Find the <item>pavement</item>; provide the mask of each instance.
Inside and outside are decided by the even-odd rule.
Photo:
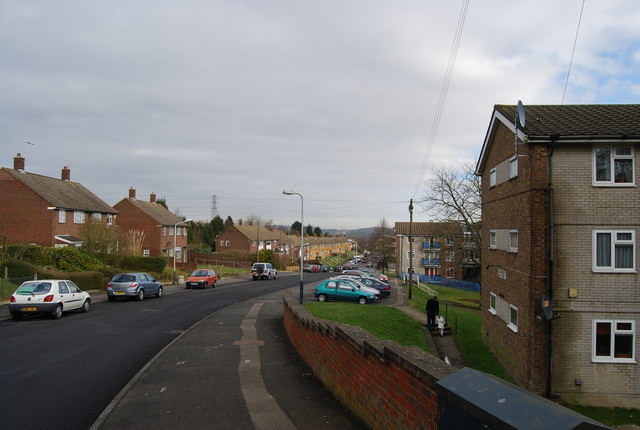
[[[120,392],[92,425],[91,430],[130,429],[198,429],[205,428],[270,430],[303,429],[367,429],[324,388],[287,340],[282,320],[283,304],[283,290],[232,305],[205,318],[182,333],[145,365]],[[408,306],[403,289],[395,286],[392,297],[384,300],[386,305],[394,306],[421,322],[431,349],[461,368],[463,363],[453,336],[433,336],[426,328],[426,314]],[[92,302],[106,301],[106,293],[92,292]],[[185,288],[183,285],[164,285],[165,293]],[[218,286],[245,280],[232,278],[218,281]],[[296,287],[284,292],[296,296],[298,291]]]

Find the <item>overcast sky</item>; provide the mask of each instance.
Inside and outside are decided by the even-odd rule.
[[[218,215],[236,220],[253,215],[287,226],[300,218],[300,198],[282,195],[282,189],[293,189],[304,196],[304,223],[325,229],[371,227],[386,222],[408,221],[408,201],[424,194],[423,182],[434,169],[477,160],[495,104],[561,104],[582,5],[582,0],[472,1],[469,6],[442,116],[423,177],[421,172],[463,2],[439,0],[393,1],[336,1],[94,0],[0,0],[0,166],[12,167],[16,152],[26,156],[26,171],[58,178],[64,165],[69,165],[72,178],[113,206],[136,187],[138,198],[147,200],[151,192],[167,200],[170,209],[190,219],[210,220],[214,194]],[[638,103],[640,91],[640,6],[636,0],[588,0],[585,5],[564,104]],[[416,207],[415,221],[428,221],[430,217]]]

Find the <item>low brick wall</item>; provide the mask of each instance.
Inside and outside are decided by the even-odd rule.
[[[435,383],[454,372],[453,368],[437,358],[416,347],[401,346],[391,341],[381,341],[361,328],[332,322],[316,318],[289,296],[284,297],[284,324],[291,342],[315,374],[333,395],[372,429],[437,429],[438,401]]]

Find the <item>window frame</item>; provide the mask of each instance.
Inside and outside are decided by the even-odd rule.
[[[497,296],[495,293],[491,292],[489,294],[489,305],[488,310],[491,314],[496,315],[497,313],[496,308],[497,300]]]
[[[85,212],[83,211],[76,211],[78,210],[74,211],[74,224],[84,224],[85,222]]]
[[[495,187],[497,184],[497,174],[495,166],[494,168],[490,169],[489,174],[489,187]]]
[[[59,209],[58,218],[58,223],[62,224],[66,224],[67,216],[66,217],[67,211],[63,209]]]
[[[448,262],[454,262],[455,260],[455,251],[453,250],[447,250],[445,253],[445,261]]]
[[[592,230],[592,271],[596,273],[636,273],[636,234],[635,230],[597,229]],[[610,265],[608,266],[598,266],[598,234],[610,234],[610,240],[609,257]],[[632,267],[628,268],[620,268],[616,267],[616,246],[627,246],[631,244],[632,250],[632,255],[631,257]],[[631,240],[618,239],[618,234],[631,234]]]
[[[592,322],[592,362],[597,363],[636,363],[636,350],[635,346],[636,342],[636,327],[635,320],[618,319],[594,319]],[[597,324],[606,323],[610,324],[610,337],[610,353],[608,356],[600,355],[596,355],[597,341]],[[616,335],[621,336],[632,335],[631,344],[631,357],[616,357],[615,346],[616,348]],[[618,329],[618,324],[631,324],[631,330]]]
[[[511,229],[509,232],[509,252],[516,253],[518,252],[518,248],[519,234],[517,229]],[[515,243],[516,241],[515,247],[513,243],[514,241],[514,236],[515,238]]]
[[[453,279],[455,275],[455,268],[451,267],[447,267],[446,269],[445,267],[445,278],[449,279]]]
[[[592,150],[592,185],[596,186],[632,187],[636,185],[636,172],[635,149],[633,145],[604,145],[600,146],[594,146]],[[628,182],[616,182],[615,177],[615,170],[616,160],[631,160],[631,170],[632,180]],[[609,151],[609,180],[598,180],[598,169],[597,154],[599,150],[605,150],[605,149]],[[617,150],[629,148],[630,150],[630,154],[617,154]]]
[[[516,333],[518,332],[518,328],[519,308],[512,304],[509,304],[509,322],[507,325],[509,329]],[[514,324],[513,317],[515,311],[515,322]]]
[[[489,233],[489,248],[492,249],[497,249],[497,231],[495,230],[490,230]]]
[[[519,169],[518,162],[518,157],[519,156],[515,155],[509,159],[508,166],[509,179],[512,179],[518,176],[518,167]]]

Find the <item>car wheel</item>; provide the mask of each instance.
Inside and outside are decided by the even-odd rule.
[[[215,281],[212,285],[212,288],[216,288],[216,284]]]
[[[85,313],[90,311],[90,301],[88,298],[83,304],[81,308],[81,310],[84,314]]]
[[[62,317],[63,309],[61,304],[58,304],[58,305],[52,313],[52,317],[55,319],[59,319]]]
[[[22,319],[22,314],[20,313],[13,313],[12,316],[13,320],[18,321]]]
[[[162,297],[163,293],[163,289],[161,285],[160,287],[159,285],[158,290],[156,294],[157,299],[158,298]]]
[[[140,289],[138,295],[136,296],[136,300],[139,301],[140,301],[144,300],[144,290],[142,289]]]
[[[318,295],[318,301],[321,302],[326,302],[327,300],[327,298],[325,294],[322,294]]]
[[[367,304],[367,298],[362,296],[358,298],[358,304]]]

